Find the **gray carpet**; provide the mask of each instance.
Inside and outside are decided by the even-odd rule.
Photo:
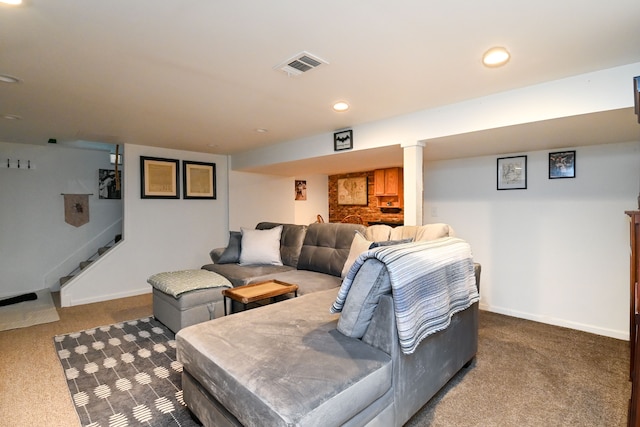
[[[407,423],[406,427],[447,426],[481,426],[485,427],[526,426],[625,426],[628,400],[630,395],[628,342],[482,311],[480,311],[479,352],[472,365],[458,374],[420,411]],[[152,319],[139,322],[124,322],[117,327],[101,328],[56,337],[55,342],[82,425],[171,425],[194,426],[181,400],[180,367],[174,364],[173,334]],[[112,356],[125,371],[119,372],[112,368],[104,369],[104,359]],[[130,359],[144,364],[138,367],[120,361]],[[98,387],[107,383],[109,394]],[[124,382],[135,388],[123,387],[117,385]],[[150,424],[139,422],[150,417]],[[139,381],[140,377],[151,381]],[[123,354],[133,355],[128,359]],[[69,371],[75,365],[78,369]]]
[[[407,427],[428,426],[582,426],[626,426],[628,401],[630,396],[629,367],[629,347],[628,342],[487,312],[480,311],[479,353],[470,368],[462,371],[408,423]]]

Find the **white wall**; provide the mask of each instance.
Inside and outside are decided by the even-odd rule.
[[[294,223],[299,224],[308,224],[316,222],[318,214],[322,216],[327,222],[329,214],[328,199],[329,195],[328,190],[328,175],[308,175],[295,177],[295,180],[305,180],[307,184],[307,200],[301,201],[295,201],[295,216]]]
[[[40,146],[28,144],[0,143],[0,272],[0,296],[14,295],[46,288],[57,289],[59,278],[70,273],[81,261],[86,259],[115,237],[115,233],[122,230],[122,201],[98,199],[98,169],[113,169],[108,152],[71,148],[55,145]],[[93,196],[89,196],[90,221],[78,228],[64,222],[64,199],[62,195],[76,179]],[[7,168],[7,158],[11,159],[12,168]],[[29,160],[33,168],[25,169]],[[20,159],[21,168],[17,169],[17,159]],[[108,229],[104,235],[99,234]]]
[[[61,299],[68,305],[82,304],[150,292],[151,288],[146,281],[149,276],[158,272],[199,268],[210,261],[208,254],[212,248],[226,245],[228,237],[228,206],[227,157],[223,156],[126,144],[125,148],[124,183],[125,210],[124,223],[124,241],[103,256],[99,263],[93,264],[67,287],[62,288]],[[217,200],[195,200],[173,199],[168,200],[140,199],[140,156],[146,156],[216,163],[217,181]]]
[[[629,304],[629,223],[624,211],[636,209],[640,183],[640,142],[576,148],[576,179],[548,179],[548,151],[517,153],[528,155],[528,188],[524,190],[496,191],[496,156],[436,162],[425,164],[425,222],[446,222],[452,225],[459,236],[469,241],[473,249],[475,259],[482,264],[481,291],[481,307],[487,310],[628,340]]]
[[[253,173],[230,171],[229,204],[229,224],[230,230],[240,230],[240,227],[253,228],[257,223],[265,221],[300,224],[309,224],[316,221],[318,213],[327,220],[328,216],[328,175],[313,175],[293,177],[286,177]],[[307,180],[307,201],[295,201],[295,180]]]
[[[241,227],[254,228],[258,222],[266,221],[288,223],[294,223],[295,219],[294,198],[294,181],[293,177],[287,177],[232,171],[229,176],[229,229],[239,231]]]

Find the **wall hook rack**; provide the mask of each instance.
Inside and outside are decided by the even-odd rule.
[[[0,164],[0,168],[15,169],[24,169],[22,170],[31,169],[35,169],[34,164],[29,160],[25,160],[19,159],[13,160],[10,158],[6,158],[6,164],[3,160]]]

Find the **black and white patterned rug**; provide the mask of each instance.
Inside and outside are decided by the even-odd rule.
[[[65,374],[70,393],[82,426],[94,427],[159,426],[175,426],[192,427],[198,425],[192,418],[183,401],[181,379],[182,366],[176,359],[174,334],[165,326],[151,317],[114,324],[54,337],[54,344]]]

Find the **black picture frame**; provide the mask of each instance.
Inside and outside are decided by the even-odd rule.
[[[499,158],[497,160],[497,190],[510,190],[527,189],[527,155],[522,155],[520,156],[515,156]]]
[[[575,178],[576,174],[576,151],[572,150],[567,151],[553,152],[549,152],[549,179]]]
[[[634,88],[634,109],[636,116],[637,114],[638,123],[640,123],[640,76],[637,76],[633,78]]]
[[[216,199],[216,164],[203,162],[189,161],[183,160],[183,166],[182,170],[183,178],[183,199]]]
[[[348,150],[353,148],[353,130],[343,130],[345,131],[334,132],[334,151]]]
[[[153,157],[140,156],[141,192],[141,198],[146,199],[179,199],[180,195],[179,172],[179,160]]]
[[[115,169],[98,169],[98,189],[99,199],[121,199],[122,191],[122,171],[120,171],[116,174]]]

